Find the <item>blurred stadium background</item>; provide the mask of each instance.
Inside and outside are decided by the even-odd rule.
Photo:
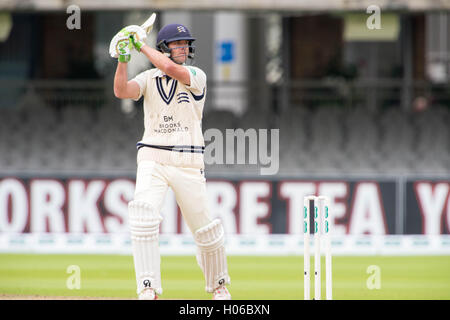
[[[177,22],[185,24],[197,39],[195,64],[208,74],[208,93],[204,111],[203,130],[216,129],[223,134],[223,159],[238,149],[225,143],[226,129],[256,129],[279,130],[279,158],[271,156],[279,170],[273,175],[261,175],[261,168],[269,166],[259,158],[257,163],[239,164],[215,163],[205,156],[211,214],[222,219],[228,234],[227,249],[231,255],[302,255],[301,210],[304,194],[318,193],[331,196],[334,228],[333,249],[334,255],[450,255],[450,2],[429,0],[365,1],[267,1],[143,1],[75,1],[70,9],[67,2],[44,0],[14,1],[0,0],[0,251],[4,253],[92,253],[131,254],[127,230],[126,204],[133,196],[136,165],[136,144],[143,132],[142,101],[121,101],[115,98],[112,90],[116,61],[108,55],[109,41],[125,25],[140,24],[153,12],[158,13],[156,25],[146,43],[154,46],[157,32],[164,24]],[[164,255],[178,255],[195,252],[193,240],[181,219],[173,194],[169,194],[163,210],[161,249]],[[129,78],[152,66],[136,52],[129,67]],[[269,133],[268,150],[278,143]],[[77,17],[79,11],[79,26],[73,23]]]

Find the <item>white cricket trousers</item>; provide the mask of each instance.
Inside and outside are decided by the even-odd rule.
[[[171,187],[174,193],[182,214],[183,218],[193,235],[198,229],[212,223],[207,205],[206,184],[206,180],[203,173],[200,169],[194,168],[177,167],[163,164],[152,161],[139,161],[137,168],[136,183],[134,200],[148,203],[159,213],[163,204],[168,188]]]
[[[158,241],[159,225],[163,218],[159,214],[169,186],[172,188],[184,219],[193,235],[198,247],[197,254],[197,261],[205,276],[205,291],[212,292],[217,288],[231,282],[228,274],[224,242],[224,230],[219,219],[212,221],[209,216],[207,205],[206,186],[206,180],[201,169],[177,167],[163,164],[152,161],[140,161],[138,165],[134,201],[129,202],[130,229],[131,233],[137,285],[137,293],[139,294],[147,287],[154,288],[158,295],[162,293],[159,246]]]

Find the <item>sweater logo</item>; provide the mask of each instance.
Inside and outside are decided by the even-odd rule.
[[[196,76],[196,72],[195,69],[194,69],[190,67],[188,67],[188,68],[193,75]]]
[[[181,92],[177,94],[177,101],[179,104],[185,102],[189,103],[190,102],[188,94],[185,92]]]

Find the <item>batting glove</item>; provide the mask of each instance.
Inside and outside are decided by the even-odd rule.
[[[137,39],[134,34],[131,34],[130,37],[129,36],[131,42],[135,49],[139,52],[141,51],[141,48],[146,44],[142,41]]]
[[[129,38],[130,34],[129,31],[124,28],[118,33],[114,37],[111,42],[110,47],[110,53],[112,57],[118,58],[118,61],[128,63],[131,59],[131,51],[133,47]]]
[[[128,63],[131,59],[131,55],[132,45],[129,39],[129,32],[125,30],[121,30],[120,38],[118,42],[118,50],[119,54],[118,61]]]

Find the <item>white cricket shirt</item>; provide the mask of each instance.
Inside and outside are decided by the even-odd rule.
[[[136,101],[144,95],[144,133],[141,141],[137,144],[138,150],[137,161],[150,160],[174,166],[198,168],[204,168],[204,140],[201,125],[203,110],[206,94],[206,75],[200,68],[192,66],[182,66],[189,70],[190,78],[190,87],[175,79],[171,78],[156,68],[145,71],[136,76],[133,80],[137,82],[140,88],[140,94]]]

